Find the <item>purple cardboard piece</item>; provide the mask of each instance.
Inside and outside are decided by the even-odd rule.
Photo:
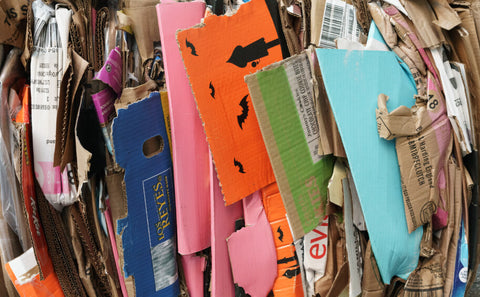
[[[110,86],[117,95],[120,96],[122,89],[122,71],[123,65],[119,47],[115,47],[110,53],[104,65],[100,70],[94,78],[100,80]]]
[[[205,2],[182,2],[180,3],[162,3],[156,6],[162,46],[167,87],[169,91],[169,101],[171,125],[171,131],[177,212],[177,222],[178,252],[183,255],[191,254],[202,250],[210,246],[210,204],[209,151],[203,126],[198,112],[175,36],[177,30],[191,27],[200,22],[205,12]]]
[[[115,113],[114,103],[116,96],[113,90],[107,87],[99,92],[92,95],[92,100],[94,104],[97,114],[100,123],[102,127],[111,120]]]
[[[125,169],[125,181],[128,213],[126,217],[117,221],[117,233],[121,235],[124,252],[124,267],[125,277],[133,275],[135,282],[136,297],[163,297],[178,296],[179,292],[178,275],[176,262],[175,233],[175,212],[171,155],[159,92],[152,92],[148,98],[131,104],[125,109],[118,109],[118,117],[114,119],[112,133],[116,160],[120,166]]]

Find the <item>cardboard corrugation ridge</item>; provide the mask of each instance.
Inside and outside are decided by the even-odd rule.
[[[47,242],[49,252],[59,282],[66,297],[87,297],[74,262],[73,256],[68,239],[65,232],[62,220],[59,213],[53,208],[45,198],[42,191],[37,182],[35,183],[38,201],[39,212],[44,229],[45,235]]]

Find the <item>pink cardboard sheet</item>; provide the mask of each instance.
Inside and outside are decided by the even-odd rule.
[[[211,287],[212,297],[235,297],[234,286],[227,245],[227,239],[235,230],[235,221],[243,217],[243,210],[241,202],[237,202],[229,206],[225,206],[222,193],[214,166],[212,160],[210,167],[211,191],[211,207],[212,211],[211,216],[211,240],[212,244],[211,248],[212,256],[212,270]]]
[[[167,1],[156,6],[161,39],[166,77],[166,82],[169,92],[169,102],[172,138],[172,155],[174,170],[174,176],[176,203],[178,251],[182,255],[193,254],[210,246],[210,186],[209,173],[210,167],[209,152],[203,125],[198,113],[175,36],[177,30],[191,27],[200,22],[205,12],[205,2],[185,2],[179,3]]]
[[[243,199],[243,204],[245,216],[245,227],[232,234],[227,240],[228,249],[231,263],[234,281],[238,286],[243,288],[251,297],[262,297],[267,296],[270,291],[277,276],[277,258],[273,235],[263,207],[260,191],[258,191]]]
[[[190,297],[204,297],[204,271],[206,267],[206,261],[204,257],[193,255],[182,255],[181,260],[186,282],[188,289]]]

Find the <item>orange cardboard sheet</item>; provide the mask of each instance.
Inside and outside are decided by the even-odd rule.
[[[275,297],[299,297],[304,296],[300,269],[293,242],[293,237],[286,216],[286,212],[277,184],[275,183],[262,189],[262,198],[265,212],[274,236],[274,241],[277,253],[277,275],[272,290]]]
[[[53,272],[48,275],[44,280],[40,280],[39,267],[36,262],[33,248],[31,248],[20,256],[12,260],[5,265],[5,268],[9,276],[17,291],[21,297],[64,297],[64,295],[58,280],[57,275]]]
[[[244,76],[253,73],[274,62],[282,60],[282,43],[265,0],[253,0],[241,6],[234,16],[220,16],[212,15],[207,17],[204,24],[177,33],[177,39],[200,115],[204,125],[208,142],[213,156],[226,204],[229,205],[276,181],[274,176],[258,124]]]

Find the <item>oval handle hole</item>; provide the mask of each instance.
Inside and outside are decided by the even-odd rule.
[[[143,145],[143,153],[145,157],[150,158],[160,153],[164,150],[164,143],[163,139],[160,135],[156,135],[156,136],[150,138],[145,141]]]

